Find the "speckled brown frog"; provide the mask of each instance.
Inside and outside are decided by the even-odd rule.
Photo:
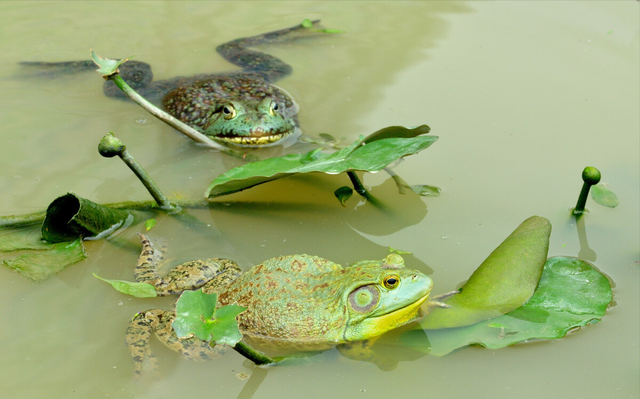
[[[162,105],[170,114],[205,134],[224,143],[242,146],[262,146],[274,143],[296,132],[298,107],[289,94],[271,83],[293,72],[291,66],[271,55],[250,49],[257,45],[287,42],[299,38],[318,34],[316,30],[298,25],[294,27],[227,42],[217,47],[217,52],[230,62],[242,68],[241,71],[216,74],[204,74],[187,77],[179,77],[155,82],[149,64],[137,61],[128,61],[119,68],[120,74],[129,85],[152,102]],[[92,61],[71,61],[58,63],[24,62],[20,64],[49,70],[52,75],[96,68]],[[110,81],[106,81],[104,88],[105,95],[124,98],[124,94]]]

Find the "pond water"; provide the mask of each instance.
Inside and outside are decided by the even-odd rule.
[[[56,197],[70,191],[100,203],[149,199],[144,189],[119,160],[101,158],[95,149],[101,137],[112,129],[170,197],[199,198],[214,177],[241,162],[198,147],[133,104],[104,98],[101,93],[102,79],[94,72],[55,80],[22,77],[17,61],[87,59],[90,48],[107,57],[134,56],[153,65],[156,78],[233,69],[213,51],[217,43],[291,26],[308,17],[346,33],[267,48],[293,66],[294,74],[278,83],[298,99],[302,130],[310,136],[325,132],[350,140],[386,126],[428,124],[440,139],[431,148],[398,164],[394,170],[411,184],[430,184],[443,188],[440,198],[399,195],[386,173],[364,175],[364,182],[392,208],[386,213],[352,198],[343,209],[333,197],[333,190],[348,183],[346,176],[308,176],[285,179],[217,200],[212,209],[191,212],[203,224],[190,226],[160,215],[152,234],[167,239],[172,262],[214,256],[233,258],[245,268],[279,254],[312,253],[342,264],[384,257],[388,246],[413,252],[406,262],[433,277],[435,295],[455,288],[522,221],[533,214],[547,217],[553,225],[549,255],[577,256],[589,252],[569,214],[582,184],[580,174],[585,165],[597,166],[622,203],[614,210],[589,202],[584,222],[593,263],[614,281],[614,306],[601,321],[559,340],[533,342],[499,350],[465,348],[445,357],[425,356],[381,369],[374,364],[349,360],[333,349],[298,365],[259,369],[232,351],[210,363],[190,362],[156,344],[160,375],[134,383],[132,366],[124,342],[125,326],[136,311],[172,305],[170,300],[128,299],[92,277],[92,272],[108,278],[131,279],[137,254],[104,241],[86,242],[88,259],[37,285],[5,268],[0,268],[1,343],[0,388],[3,398],[60,397],[204,397],[228,398],[369,397],[598,397],[639,398],[639,295],[640,109],[638,2],[95,2],[20,2],[0,2],[1,180],[0,215],[41,211]],[[133,229],[123,237],[137,243]]]

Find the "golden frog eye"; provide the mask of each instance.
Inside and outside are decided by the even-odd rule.
[[[226,105],[222,108],[222,112],[223,114],[225,119],[231,119],[235,118],[236,114],[236,112],[235,108],[231,105]]]
[[[396,275],[389,275],[383,278],[383,284],[386,288],[391,290],[397,288],[400,282],[400,278]]]
[[[277,102],[273,101],[272,101],[270,105],[269,112],[272,116],[276,116],[278,109],[279,109],[278,104]]]

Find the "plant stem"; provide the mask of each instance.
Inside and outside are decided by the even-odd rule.
[[[354,171],[348,171],[347,174],[351,181],[354,187],[354,190],[359,194],[364,197],[366,197],[368,193],[368,192]]]
[[[585,207],[588,196],[591,186],[596,184],[600,181],[601,177],[600,171],[594,167],[586,167],[582,173],[582,178],[584,182],[578,199],[575,207],[572,212],[574,215],[578,216],[582,215],[585,211]]]
[[[368,201],[373,205],[377,207],[381,207],[382,203],[366,189],[354,171],[348,171],[347,173],[354,187],[354,190]]]
[[[257,365],[262,365],[274,363],[282,359],[276,359],[269,357],[258,351],[254,349],[250,346],[241,342],[239,342],[232,348],[243,356],[255,363]]]
[[[119,74],[109,75],[108,79],[113,81],[128,97],[154,116],[186,135],[193,140],[206,146],[223,151],[228,149],[212,140],[205,135],[188,126],[167,113],[161,110],[152,104],[134,90],[121,78]]]
[[[174,207],[162,192],[150,176],[134,158],[129,153],[125,148],[119,155],[120,157],[134,173],[139,179],[160,207],[162,209],[169,211],[174,210]]]

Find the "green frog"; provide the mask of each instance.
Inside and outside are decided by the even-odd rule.
[[[347,268],[317,256],[303,255],[280,256],[263,262],[244,272],[231,260],[214,258],[183,263],[161,278],[156,268],[162,254],[146,236],[140,234],[143,248],[134,272],[136,281],[153,284],[159,296],[177,295],[186,290],[202,289],[206,293],[218,293],[218,307],[235,303],[248,308],[236,318],[245,341],[261,349],[272,350],[283,347],[287,352],[317,351],[327,349],[335,345],[369,339],[406,324],[418,317],[423,303],[427,300],[433,284],[432,280],[421,272],[405,268],[403,258],[396,254],[390,254],[382,260],[357,262]],[[145,359],[155,362],[149,351],[148,343],[153,332],[167,346],[194,360],[204,360],[218,356],[217,349],[195,337],[179,340],[171,327],[176,311],[155,309],[135,314],[127,330],[126,341],[133,359],[135,372],[140,375]]]
[[[298,106],[287,92],[272,83],[292,72],[291,66],[271,55],[251,49],[257,45],[288,42],[301,37],[317,35],[318,30],[298,25],[293,27],[256,36],[237,39],[218,46],[217,50],[226,60],[244,69],[240,71],[215,74],[204,74],[187,77],[180,77],[154,82],[150,64],[138,61],[128,61],[119,67],[120,75],[133,88],[150,101],[163,106],[168,113],[206,135],[223,143],[241,146],[265,146],[279,141],[295,132],[298,126],[297,118]],[[90,61],[70,61],[53,63],[37,62],[21,62],[22,65],[38,67],[52,75],[95,69],[95,65]],[[109,97],[126,98],[112,81],[106,81],[103,92]],[[320,22],[314,21],[314,27]]]

